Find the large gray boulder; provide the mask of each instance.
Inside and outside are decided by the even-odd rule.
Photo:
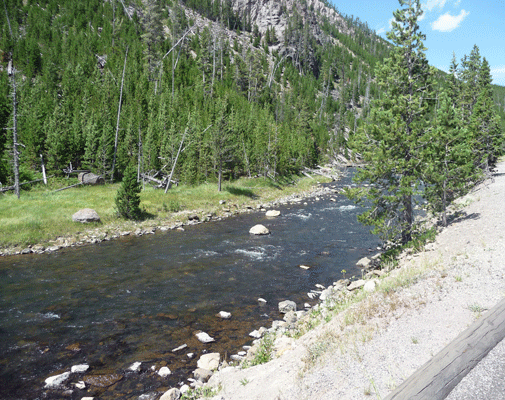
[[[256,235],[266,235],[270,233],[270,231],[264,226],[260,224],[258,224],[254,226],[249,230],[249,233]]]
[[[209,353],[202,355],[200,358],[197,362],[197,367],[200,368],[208,370],[215,370],[218,368],[220,360],[220,354],[218,353]]]
[[[98,214],[95,210],[87,208],[77,211],[74,215],[73,213],[72,220],[75,222],[85,223],[92,222],[100,222],[100,218]]]

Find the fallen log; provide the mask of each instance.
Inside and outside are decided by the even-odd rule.
[[[386,400],[398,400],[402,399],[417,400],[441,400],[446,398],[454,387],[470,372],[479,361],[483,358],[500,342],[505,338],[505,297],[498,304],[476,321],[434,357],[426,363],[386,397]]]
[[[62,191],[64,190],[75,187],[81,185],[85,184],[83,182],[79,182],[79,183],[72,185],[62,188],[55,190],[53,191],[56,192]]]
[[[38,182],[44,181],[44,178],[40,179],[39,179],[27,182],[23,182],[18,185],[20,186],[30,184]],[[9,187],[0,188],[0,192],[4,192],[12,190],[16,189],[15,188],[15,186],[7,186]],[[48,178],[54,177],[54,175],[50,176]]]

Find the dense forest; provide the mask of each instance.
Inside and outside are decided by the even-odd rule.
[[[385,93],[376,79],[375,70],[390,55],[391,45],[358,19],[344,15],[338,24],[329,16],[337,14],[336,8],[328,3],[285,0],[280,5],[280,19],[285,22],[285,29],[252,18],[249,10],[228,0],[146,0],[142,1],[92,0],[4,0],[1,20],[0,57],[0,183],[10,186],[14,180],[14,150],[19,152],[20,181],[34,179],[40,175],[41,157],[50,173],[58,173],[71,164],[74,169],[89,169],[111,180],[120,179],[129,164],[134,164],[139,173],[153,171],[170,172],[180,151],[173,175],[180,182],[193,184],[225,177],[265,175],[273,178],[331,159],[356,157],[351,138],[369,118],[371,102]],[[477,78],[468,73],[482,69],[481,55],[474,55],[474,63],[462,62],[454,76],[463,88],[471,88]],[[494,87],[493,97],[496,114],[501,116],[501,129],[505,120],[505,88]],[[433,70],[436,89],[441,90],[451,79],[444,72]],[[433,104],[429,118],[435,118],[437,105]],[[13,142],[14,122],[17,133],[17,144]]]

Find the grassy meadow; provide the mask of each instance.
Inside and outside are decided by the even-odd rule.
[[[152,227],[186,220],[188,212],[196,212],[202,217],[209,213],[221,216],[226,208],[234,211],[246,205],[255,205],[307,190],[316,184],[316,180],[294,176],[288,176],[274,181],[268,178],[244,178],[224,184],[222,192],[218,192],[216,183],[209,183],[196,186],[180,186],[172,188],[165,194],[163,189],[156,189],[147,184],[141,194],[141,207],[144,212],[144,218],[140,221],[129,221],[117,218],[114,199],[120,183],[92,186],[79,186],[61,191],[55,192],[57,188],[77,183],[77,180],[68,179],[55,180],[47,186],[37,185],[28,190],[22,190],[20,200],[11,192],[0,194],[0,248],[4,248],[49,243],[59,237],[75,237],[92,230],[107,232],[115,230],[129,230],[139,227]],[[81,208],[92,208],[101,216],[101,223],[84,224],[72,222],[72,215]],[[226,200],[226,205],[220,205],[219,200]],[[323,182],[326,178],[318,177],[318,181]]]

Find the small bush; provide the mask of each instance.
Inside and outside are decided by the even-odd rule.
[[[131,165],[129,165],[126,170],[121,184],[118,190],[115,200],[118,216],[123,218],[137,220],[141,218],[140,199],[141,185],[137,181],[135,168]]]

